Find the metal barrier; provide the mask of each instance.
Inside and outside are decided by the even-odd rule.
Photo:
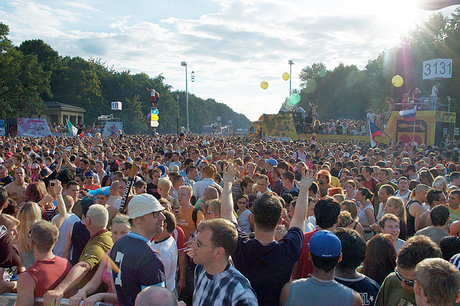
[[[17,294],[9,293],[3,293],[5,294],[0,294],[0,306],[15,306],[16,304]],[[42,306],[43,304],[43,298],[35,298],[34,305]],[[68,299],[61,299],[61,301],[59,305],[66,306],[70,305],[68,301]],[[102,303],[104,302],[100,302],[93,304],[96,306],[112,306],[112,304]]]

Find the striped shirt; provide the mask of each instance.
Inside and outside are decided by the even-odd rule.
[[[228,264],[225,270],[221,273],[214,275],[209,275],[203,266],[199,265],[196,266],[194,279],[195,281],[195,287],[193,297],[193,306],[206,305],[211,305],[215,306],[222,305],[228,306],[239,305],[258,305],[258,303],[255,292],[246,278],[237,270],[232,265]]]

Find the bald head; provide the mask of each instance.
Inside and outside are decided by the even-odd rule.
[[[178,304],[177,300],[172,292],[168,289],[163,287],[155,286],[151,286],[141,291],[138,295],[135,301],[135,306],[177,306]]]

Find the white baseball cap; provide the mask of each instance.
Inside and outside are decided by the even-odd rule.
[[[128,211],[129,219],[134,219],[157,211],[161,211],[165,209],[154,196],[150,194],[146,193],[134,196],[129,202],[128,207]]]

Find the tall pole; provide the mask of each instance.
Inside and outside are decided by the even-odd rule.
[[[186,88],[186,117],[187,121],[186,123],[187,127],[186,130],[188,134],[190,130],[189,127],[189,110],[188,93],[188,86],[187,69],[187,65],[185,66],[185,70]]]
[[[289,97],[291,97],[292,91],[292,65],[294,64],[292,60],[289,60],[288,63],[290,66],[290,71],[289,78],[290,82],[289,91]]]
[[[181,61],[181,66],[185,67],[185,71],[186,89],[186,133],[188,133],[190,131],[189,126],[189,117],[188,92],[188,88],[187,71],[187,64],[184,60],[182,63]]]
[[[181,134],[180,133],[179,124],[179,96],[178,94],[176,95],[177,101],[177,125],[176,123],[177,127],[177,135]]]

